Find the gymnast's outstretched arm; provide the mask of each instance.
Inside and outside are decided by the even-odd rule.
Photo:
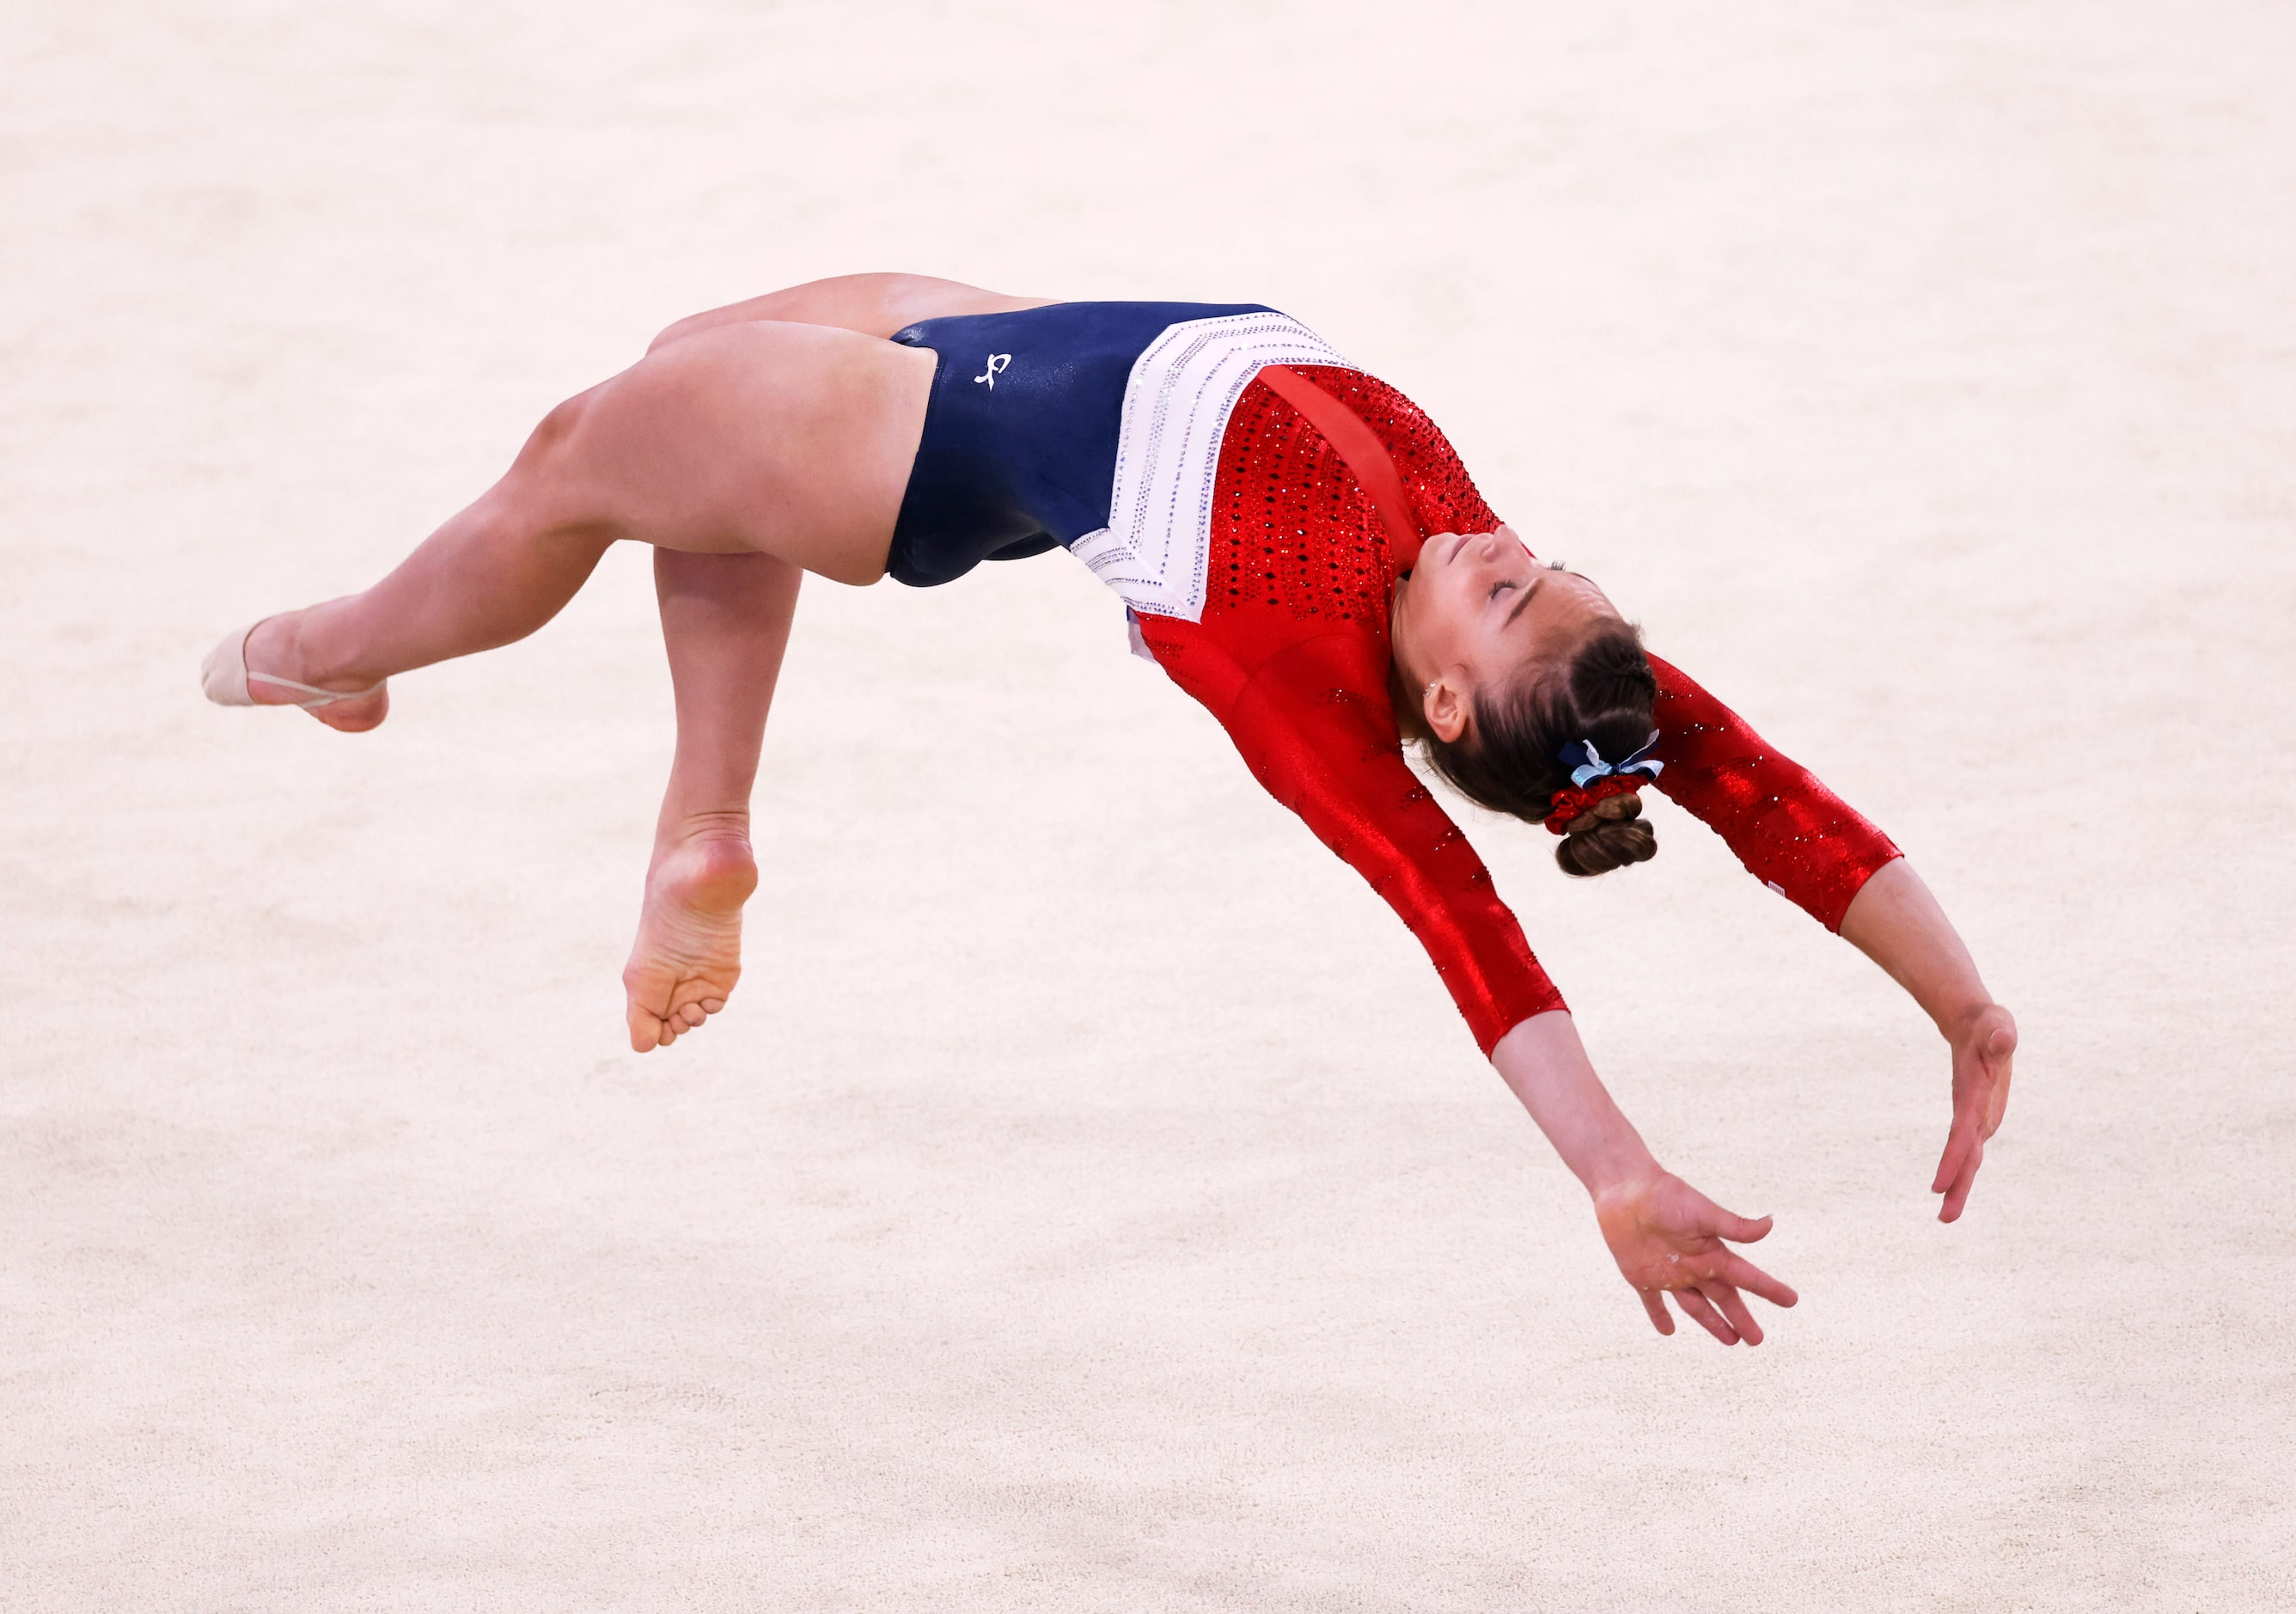
[[[1652,655],[1660,691],[1657,709],[1666,766],[1657,787],[1717,831],[1751,873],[1866,952],[1912,995],[1945,1036],[1952,1051],[1952,1126],[1931,1188],[1944,1197],[1939,1219],[1956,1220],[2005,1106],[2017,1036],[2013,1017],[1988,995],[1967,949],[1932,896],[1889,838],[1679,669]]]
[[[1479,856],[1404,761],[1384,689],[1384,646],[1347,635],[1319,635],[1248,665],[1206,625],[1156,616],[1141,621],[1142,635],[1170,676],[1218,717],[1257,778],[1385,897],[1419,938],[1493,1065],[1589,1192],[1605,1242],[1660,1332],[1674,1331],[1664,1294],[1725,1345],[1764,1338],[1745,1296],[1792,1307],[1795,1291],[1724,1244],[1763,1238],[1770,1223],[1733,1215],[1660,1167],[1598,1078],[1560,995],[1531,954]]]

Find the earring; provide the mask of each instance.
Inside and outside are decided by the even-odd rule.
[[[1434,681],[1431,681],[1425,687],[1423,696],[1423,700],[1431,697],[1440,683],[1440,679]]]

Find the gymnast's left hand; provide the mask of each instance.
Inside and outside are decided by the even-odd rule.
[[[2018,1037],[2014,1019],[2006,1009],[1989,1001],[1964,1013],[1947,1034],[1952,1051],[1953,1119],[1931,1192],[1944,1196],[1939,1220],[1950,1224],[1960,1217],[1984,1158],[1985,1143],[1997,1132],[2005,1116]]]

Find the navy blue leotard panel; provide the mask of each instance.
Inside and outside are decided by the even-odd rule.
[[[986,560],[1016,560],[1073,542],[1108,525],[1124,394],[1136,360],[1169,325],[1185,321],[1268,311],[1263,305],[1150,302],[1073,302],[1005,313],[945,317],[916,323],[894,334],[891,340],[936,353],[937,365],[920,445],[898,515],[887,573],[901,583],[922,586],[948,582]]]

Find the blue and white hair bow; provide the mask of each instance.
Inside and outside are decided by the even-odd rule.
[[[1660,739],[1660,732],[1653,728],[1644,745],[1617,764],[1605,763],[1593,741],[1583,739],[1564,749],[1558,759],[1570,769],[1572,787],[1583,790],[1594,779],[1640,772],[1655,780],[1665,765],[1651,757]],[[1575,766],[1578,752],[1583,750],[1585,763]]]

